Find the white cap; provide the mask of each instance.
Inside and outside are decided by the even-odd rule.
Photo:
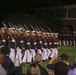
[[[41,31],[37,31],[37,33],[41,33]]]
[[[5,28],[0,28],[3,29],[7,29]]]
[[[49,34],[51,33],[46,33]]]
[[[44,31],[43,34],[46,34]]]
[[[20,30],[22,30],[22,28],[17,29]]]
[[[30,32],[30,30],[26,30],[26,32]]]
[[[12,30],[16,28],[14,28],[9,28],[9,30]]]
[[[36,31],[32,31],[30,32],[34,32]]]

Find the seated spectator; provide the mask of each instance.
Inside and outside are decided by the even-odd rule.
[[[3,62],[4,62],[6,57],[5,54],[4,54],[0,52],[0,75],[7,75],[7,73],[5,69],[3,68],[1,64],[3,64]]]
[[[66,64],[62,62],[58,62],[55,64],[55,68],[54,73],[56,75],[67,75],[68,73],[68,69]]]
[[[42,57],[41,54],[37,53],[39,54],[36,54],[35,59],[35,61],[38,65],[40,69],[40,75],[49,75],[45,68],[44,69],[41,65],[42,61]]]
[[[7,74],[8,75],[22,75],[22,67],[21,66],[15,67],[13,62],[12,61],[9,57],[10,51],[9,47],[5,45],[6,46],[1,46],[0,48],[0,52],[5,54],[6,56],[5,60],[2,64],[2,67],[6,70]]]
[[[47,66],[48,68],[54,70],[55,68],[55,62],[53,65],[53,61],[59,58],[60,58],[60,61],[66,63],[69,71],[70,69],[71,71],[71,66],[68,61],[68,55],[64,53],[58,57],[57,53],[49,62]]]
[[[68,75],[76,75],[76,57],[74,60],[73,68],[72,66],[73,69],[68,72]]]
[[[37,64],[35,63],[33,63],[29,65],[26,72],[26,75],[40,75],[40,70]]]

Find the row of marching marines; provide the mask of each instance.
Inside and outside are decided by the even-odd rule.
[[[53,54],[58,54],[58,50],[57,49],[59,45],[58,38],[58,34],[56,33],[47,32],[37,31],[36,30],[32,31],[21,28],[18,28],[18,29],[14,27],[13,29],[13,27],[7,28],[9,27],[5,26],[4,27],[0,29],[0,46],[7,45],[9,46],[10,50],[10,54],[9,56],[14,63],[15,58],[18,58],[21,64],[22,63],[24,62],[25,63],[29,62],[34,61],[34,56],[38,53],[40,53],[42,56],[42,60],[48,60],[46,59],[51,58],[55,55]]]

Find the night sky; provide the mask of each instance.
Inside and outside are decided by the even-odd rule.
[[[0,0],[0,11],[6,10],[8,11],[9,9],[9,12],[14,10],[14,12],[22,9],[22,10],[26,10],[32,8],[46,7],[49,7],[57,5],[62,5],[71,4],[75,4],[76,2],[75,0]],[[2,12],[2,13],[3,13],[4,12]],[[0,13],[1,13],[1,12],[0,12]]]
[[[22,14],[29,13],[29,12],[33,13],[35,9],[43,7],[48,7],[48,8],[52,6],[58,6],[56,5],[61,6],[61,5],[64,6],[62,5],[76,4],[76,1],[74,0],[0,0],[0,21],[2,21],[5,17],[10,15],[13,14]]]

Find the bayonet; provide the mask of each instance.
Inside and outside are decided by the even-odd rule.
[[[38,29],[39,32],[40,30],[38,27],[38,26],[35,27]]]
[[[34,30],[34,27],[29,23],[32,29]]]
[[[11,29],[12,27],[10,23],[9,22],[8,24],[10,27]]]
[[[14,26],[10,21],[11,26],[14,28]]]
[[[29,30],[26,25],[24,25],[27,30]]]
[[[50,32],[52,33],[52,31],[47,27]]]

